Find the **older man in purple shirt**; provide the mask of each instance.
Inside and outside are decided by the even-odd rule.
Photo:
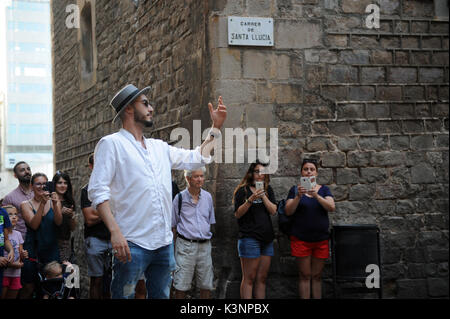
[[[197,286],[200,290],[200,298],[205,299],[210,299],[210,292],[213,288],[213,268],[211,254],[211,244],[210,240],[212,236],[210,226],[215,223],[214,208],[211,194],[201,188],[204,182],[204,176],[205,168],[191,171],[185,171],[185,177],[188,184],[188,188],[178,194],[173,200],[172,227],[176,241],[175,250],[176,269],[174,275],[175,298],[180,299],[184,299],[187,291],[191,289],[192,280],[195,274]]]
[[[18,187],[6,195],[3,201],[2,205],[12,205],[17,208],[18,214],[18,220],[15,229],[21,233],[24,240],[27,232],[27,228],[20,209],[20,204],[24,201],[31,199],[34,195],[30,182],[32,177],[31,170],[29,166],[26,162],[21,161],[16,164],[13,169],[14,173],[14,176],[18,179],[19,183]]]

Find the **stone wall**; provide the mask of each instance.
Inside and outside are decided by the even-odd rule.
[[[279,127],[279,171],[271,178],[278,199],[285,198],[289,189],[298,179],[302,157],[314,157],[322,160],[319,182],[330,186],[337,202],[337,211],[330,215],[332,223],[357,224],[376,224],[381,228],[382,265],[385,297],[448,297],[448,20],[440,21],[434,18],[433,1],[334,1],[304,0],[248,1],[216,1],[210,15],[210,43],[213,54],[213,90],[225,96],[229,110],[228,127]],[[232,217],[231,194],[247,167],[233,169],[224,163],[218,173],[217,210],[218,224],[227,226],[217,231],[217,265],[220,278],[219,296],[238,297],[241,274],[236,251],[236,224]],[[227,45],[226,20],[229,15],[274,17],[275,46],[271,48],[231,47]],[[284,235],[280,235],[275,242],[276,252],[268,282],[267,296],[274,298],[297,296],[297,272],[294,258],[290,256],[289,243]],[[371,3],[379,4],[381,12],[380,29],[367,29],[365,7]],[[331,265],[327,264],[325,269],[324,296],[331,296]],[[233,263],[225,262],[234,255]]]
[[[54,33],[53,38],[56,169],[67,170],[74,179],[77,199],[81,186],[88,181],[87,157],[101,137],[119,129],[110,123],[114,112],[108,105],[114,93],[129,81],[141,86],[151,84],[154,88],[155,128],[151,136],[168,140],[173,127],[187,127],[192,133],[192,119],[202,119],[203,129],[210,123],[205,105],[222,94],[228,109],[227,128],[278,128],[280,169],[270,178],[278,200],[286,196],[289,188],[297,182],[302,156],[321,158],[320,183],[329,185],[337,201],[336,212],[330,214],[332,223],[375,223],[381,228],[382,264],[385,298],[425,298],[448,297],[448,19],[435,19],[432,0],[289,0],[139,1],[137,8],[132,1],[122,1],[117,5],[112,2],[95,0],[97,62],[96,84],[84,91],[80,91],[80,61],[77,30],[65,28],[65,8],[69,1],[52,1]],[[241,273],[237,249],[237,224],[233,215],[232,192],[248,168],[247,164],[215,164],[208,167],[206,188],[214,194],[217,224],[214,228],[213,257],[215,268],[215,298],[238,298]],[[227,17],[232,15],[274,18],[275,47],[228,47],[227,42]],[[267,289],[268,298],[295,298],[297,294],[297,265],[290,255],[289,242],[285,236],[278,234]],[[367,29],[365,7],[371,3],[379,4],[381,12],[380,30]],[[331,267],[328,261],[324,275],[324,297],[331,297]],[[78,254],[83,266],[82,216],[75,240]],[[176,174],[179,185],[184,183]]]

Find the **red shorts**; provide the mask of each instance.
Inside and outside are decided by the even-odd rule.
[[[306,242],[300,240],[294,236],[290,236],[291,244],[291,252],[292,256],[299,257],[303,257],[312,256],[316,258],[325,259],[329,258],[329,241],[325,240],[317,242]]]
[[[11,290],[20,290],[22,287],[21,282],[21,278],[19,277],[3,277],[3,286],[4,288],[7,287]]]

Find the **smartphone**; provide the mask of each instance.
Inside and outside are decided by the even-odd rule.
[[[300,183],[301,187],[305,188],[306,190],[310,190],[311,188],[311,181],[309,177],[301,177]]]
[[[257,181],[256,180],[255,185],[256,190],[264,189],[264,182],[262,181]]]
[[[310,177],[311,189],[314,189],[316,186],[316,176],[312,176]]]
[[[49,192],[50,194],[54,192],[55,190],[54,183],[51,181],[48,182],[47,181],[45,187],[44,185],[44,190]]]

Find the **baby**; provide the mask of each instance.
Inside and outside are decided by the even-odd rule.
[[[46,280],[50,279],[63,278],[63,266],[56,261],[52,261],[45,266],[43,270]],[[47,288],[44,294],[43,299],[49,299],[50,295],[48,293],[54,294],[63,290],[62,298],[71,299],[76,299],[72,295],[71,291],[69,291],[69,296],[67,296],[67,291],[60,286],[65,284],[64,279],[60,282],[57,281],[53,284],[45,286]],[[71,263],[67,262],[63,262],[67,266],[71,266]]]

